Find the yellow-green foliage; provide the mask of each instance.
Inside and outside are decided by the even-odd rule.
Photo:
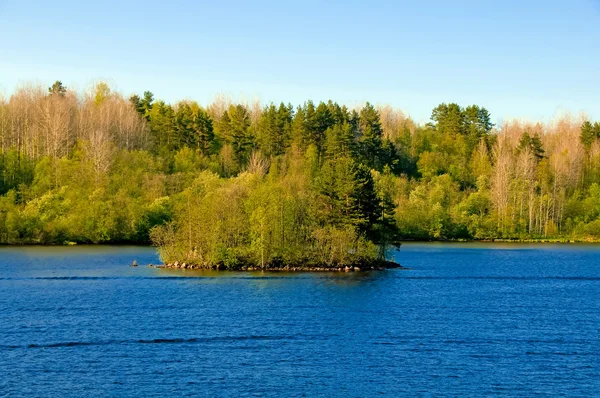
[[[523,239],[600,240],[600,123],[565,119],[549,125],[508,122],[495,127],[486,108],[443,103],[432,111],[431,123],[419,125],[389,107],[378,108],[368,103],[355,111],[337,103],[269,104],[262,108],[221,100],[204,107],[193,101],[182,101],[173,105],[154,99],[152,92],[126,99],[101,82],[80,96],[57,82],[48,89],[22,88],[0,104],[0,243],[155,243],[165,260],[234,267],[244,264],[351,264],[365,258],[381,257],[400,239]]]

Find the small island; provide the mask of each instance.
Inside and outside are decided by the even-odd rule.
[[[159,266],[161,268],[187,269],[194,270],[216,270],[245,271],[290,272],[350,272],[373,271],[380,271],[390,269],[404,269],[401,265],[392,261],[377,259],[369,259],[353,264],[337,264],[330,266],[325,266],[321,264],[311,264],[309,263],[286,265],[279,263],[266,264],[265,266],[241,265],[231,268],[227,268],[225,264],[210,265],[206,264],[180,263],[177,261]]]

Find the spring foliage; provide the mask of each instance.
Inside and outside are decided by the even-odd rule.
[[[224,266],[309,263],[332,265],[352,264],[367,258],[382,257],[399,239],[560,239],[593,240],[600,238],[600,123],[581,119],[563,118],[548,125],[508,122],[494,127],[488,110],[476,105],[441,104],[432,111],[431,123],[419,125],[392,107],[366,104],[353,110],[333,102],[291,104],[242,104],[220,98],[206,107],[190,100],[168,105],[149,92],[126,99],[101,82],[83,94],[74,93],[58,81],[49,88],[23,87],[0,103],[0,243],[87,243],[120,242],[157,244],[164,259]]]

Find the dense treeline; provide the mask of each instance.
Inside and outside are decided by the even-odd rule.
[[[318,262],[328,264],[344,264],[379,255],[400,239],[563,239],[590,240],[600,238],[600,123],[564,118],[551,124],[508,122],[496,127],[484,107],[442,104],[433,110],[430,123],[420,126],[395,109],[368,104],[353,110],[337,103],[271,104],[237,104],[220,97],[206,108],[190,100],[171,105],[155,99],[151,92],[126,99],[101,82],[84,94],[76,94],[57,82],[49,88],[23,87],[0,104],[0,243],[130,242],[159,244],[165,259],[211,264]]]

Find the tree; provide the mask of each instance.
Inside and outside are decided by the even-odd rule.
[[[254,145],[254,139],[250,132],[250,118],[246,108],[241,105],[230,105],[228,109],[224,113],[219,124],[220,133],[224,141],[232,145],[236,160],[239,166],[244,165],[249,156]]]
[[[464,112],[465,134],[467,138],[468,152],[470,154],[482,138],[486,138],[491,131],[494,125],[491,121],[490,115],[487,109],[476,105],[472,105],[465,108]]]
[[[188,147],[195,148],[204,155],[208,155],[213,151],[214,145],[214,136],[212,120],[206,111],[195,102],[190,102],[184,101],[176,105],[176,110],[174,114],[174,127],[179,145],[187,145]]]
[[[590,150],[591,146],[596,140],[598,138],[598,134],[595,130],[591,122],[585,121],[581,127],[580,140],[587,152]]]
[[[67,88],[64,86],[62,82],[57,80],[52,86],[48,88],[49,95],[54,95],[62,97],[65,97],[67,92]]]
[[[167,104],[163,101],[157,101],[153,106],[149,113],[149,123],[150,133],[153,139],[156,153],[171,151],[180,147],[181,144],[176,133],[175,120],[175,112],[171,105]]]
[[[272,103],[264,109],[259,119],[257,131],[257,142],[258,146],[267,156],[272,155],[281,155],[285,151],[289,138],[291,115],[288,116],[286,106],[281,104],[278,110]]]
[[[133,105],[138,113],[148,121],[150,121],[150,114],[154,101],[154,97],[153,93],[149,91],[145,91],[142,98],[135,94],[130,97],[129,100]]]
[[[434,121],[434,127],[439,133],[454,136],[464,133],[465,121],[465,115],[462,108],[458,104],[454,103],[446,104],[441,104],[432,111],[431,120]]]
[[[524,132],[519,142],[518,150],[521,151],[529,150],[537,160],[538,162],[545,157],[545,152],[539,134],[535,133],[532,138],[528,132]]]
[[[305,116],[305,124],[308,135],[308,143],[315,145],[319,153],[322,153],[325,139],[325,131],[334,125],[334,121],[329,108],[326,104],[322,102],[315,108],[313,103],[310,100],[307,104]]]
[[[325,131],[325,154],[328,159],[336,159],[340,157],[346,157],[351,158],[356,155],[356,146],[353,127],[347,122],[343,124],[337,124]]]
[[[111,90],[107,83],[101,81],[95,85],[94,88],[94,102],[96,106],[98,106],[102,104],[111,94]]]
[[[382,154],[381,150],[382,142],[382,129],[378,112],[373,105],[367,102],[365,106],[361,110],[359,116],[358,128],[359,136],[359,146],[362,160],[369,168],[381,169],[383,165],[382,165],[380,160]]]

